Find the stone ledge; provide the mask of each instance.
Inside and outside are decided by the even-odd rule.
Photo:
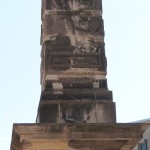
[[[150,124],[110,124],[106,123],[108,124],[14,124],[13,129],[12,139],[11,146],[11,150],[41,150],[41,148],[39,148],[47,145],[47,149],[45,148],[44,150],[51,150],[53,146],[55,150],[109,150],[128,150],[134,147],[139,141],[143,136],[143,133],[147,130],[150,125]],[[57,145],[55,148],[55,144]]]
[[[97,15],[102,16],[102,11],[100,10],[45,10],[43,13],[43,17],[46,15]]]

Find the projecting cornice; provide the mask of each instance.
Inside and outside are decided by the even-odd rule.
[[[150,125],[150,124],[14,124],[13,129],[12,139],[11,146],[11,150],[41,150],[41,148],[45,147],[45,149],[43,150],[49,150],[55,147],[56,150],[68,150],[81,149],[85,147],[90,150],[96,150],[100,149],[107,150],[119,150],[117,149],[123,150],[127,150],[131,149],[135,145],[136,145],[143,136],[143,133],[147,130]]]

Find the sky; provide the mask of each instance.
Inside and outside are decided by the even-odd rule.
[[[5,1],[1,1],[0,8],[0,16],[1,20],[0,27],[0,71],[1,69],[0,78],[0,150],[10,150],[10,145],[13,123],[34,123],[36,119],[38,105],[40,97],[40,53],[41,49],[40,44],[40,28],[41,22],[40,18],[41,8],[41,0],[9,0]],[[105,30],[105,42],[106,46],[105,48],[107,59],[107,76],[109,89],[113,91],[113,99],[116,104],[117,118],[117,122],[129,122],[146,118],[150,118],[150,93],[149,89],[150,83],[150,10],[150,0],[103,0],[103,14]]]

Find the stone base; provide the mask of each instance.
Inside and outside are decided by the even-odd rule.
[[[150,124],[14,124],[13,129],[11,146],[10,150],[129,150],[133,148],[139,141],[143,136],[143,132],[145,132],[150,125]]]
[[[75,89],[69,89],[68,85],[63,80],[62,84],[64,88],[64,85],[66,89],[56,90],[48,90],[42,91],[42,92],[38,109],[37,120],[36,118],[36,123],[116,123],[116,109],[115,104],[112,99],[112,91],[109,91],[106,87],[108,86],[104,86],[106,83],[101,81],[102,85],[105,87],[101,88],[93,89],[95,88],[87,89]],[[75,84],[73,84],[73,88],[80,85],[80,84],[79,80],[76,84],[75,79]],[[60,85],[61,88],[61,84],[57,83],[57,89]],[[89,83],[89,87],[94,83]],[[72,82],[68,83],[72,84]]]
[[[83,101],[79,100],[73,101],[74,100],[66,101],[54,101],[50,100],[52,101],[42,101],[40,104],[36,122],[39,123],[116,123],[116,112],[115,103],[113,102],[105,102],[93,100],[87,100]]]

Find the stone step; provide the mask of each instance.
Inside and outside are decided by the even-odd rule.
[[[68,100],[72,99],[76,100],[85,99],[92,99],[100,101],[103,100],[112,101],[113,97],[112,99],[112,91],[99,89],[64,89],[60,90],[57,90],[43,91],[41,95],[41,100],[51,100],[55,99],[55,100],[59,99],[64,100]]]

